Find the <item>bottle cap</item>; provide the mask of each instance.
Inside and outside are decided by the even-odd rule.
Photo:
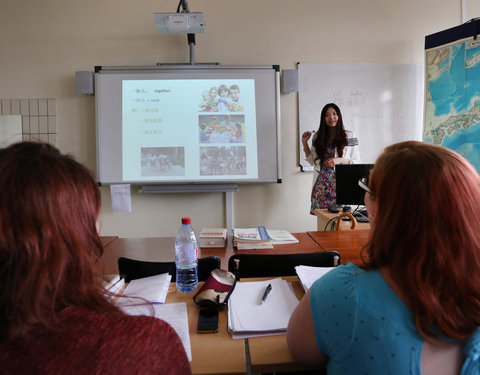
[[[187,217],[185,217],[181,219],[183,225],[184,224],[190,224],[191,222],[191,218]]]

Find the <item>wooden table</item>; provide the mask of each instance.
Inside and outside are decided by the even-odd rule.
[[[357,264],[361,264],[360,252],[362,248],[367,242],[371,230],[342,230],[340,231],[317,231],[307,232],[316,243],[324,250],[330,251],[335,250],[340,253],[341,260],[341,264],[346,264],[350,262]]]
[[[99,271],[105,274],[113,274],[118,273],[118,268],[117,261],[119,257],[125,257],[139,260],[163,262],[174,261],[175,257],[174,243],[175,237],[151,237],[149,238],[118,238],[108,243],[104,248],[104,252],[98,264]],[[230,236],[226,248],[199,248],[199,257],[214,256],[220,257],[221,261],[221,268],[228,269],[228,260],[232,255],[240,253],[274,254],[304,253],[321,251],[321,247],[316,242],[308,233],[295,233],[293,234],[299,241],[298,243],[290,244],[275,245],[273,249],[245,250],[234,250]]]
[[[100,236],[100,239],[103,247],[107,246],[108,244],[117,239],[118,239],[118,236]]]
[[[190,341],[192,353],[191,369],[193,374],[242,374],[246,373],[246,365],[245,344],[244,340],[234,340],[231,335],[227,330],[227,309],[220,310],[218,324],[219,329],[217,333],[212,333],[198,334],[196,330],[198,317],[199,307],[194,303],[193,297],[198,290],[186,293],[180,292],[175,288],[175,283],[171,283],[167,294],[166,303],[186,302],[188,318]],[[199,287],[204,284],[199,282]]]
[[[336,213],[332,213],[326,209],[317,209],[313,211],[317,217],[317,231],[329,231],[332,223],[333,223],[335,218],[339,216],[343,212]],[[370,229],[370,224],[368,223],[360,222],[356,222],[355,230],[361,230]],[[341,230],[349,230],[351,227],[351,221],[342,221],[341,226]],[[334,223],[334,229],[336,226]]]
[[[215,334],[197,334],[196,329],[198,314],[198,308],[193,301],[193,296],[196,292],[182,293],[177,291],[174,283],[172,283],[166,299],[166,303],[187,302],[187,307],[192,354],[191,368],[194,374],[243,373],[247,372],[246,363],[245,340],[234,340],[227,331],[227,310],[222,310],[219,314],[219,332]],[[226,269],[228,265],[228,258],[235,253],[280,254],[311,252],[326,250],[335,250],[340,253],[342,265],[351,262],[359,264],[361,261],[359,256],[360,250],[368,240],[369,230],[343,230],[339,232],[314,231],[305,233],[293,233],[300,243],[285,245],[275,245],[273,249],[251,250],[238,251],[233,249],[230,239],[226,248],[202,248],[199,253],[200,257],[215,255],[220,256],[222,263],[222,268]],[[159,238],[116,238],[106,244],[103,255],[98,264],[105,274],[118,273],[117,260],[120,255],[136,259],[154,261],[172,261],[174,257],[174,237],[161,237]],[[251,338],[247,341],[252,372],[280,372],[285,371],[322,370],[295,362],[287,347],[286,335],[276,335],[263,337]],[[287,280],[291,280],[297,297],[301,298],[304,293],[296,277],[288,277]]]

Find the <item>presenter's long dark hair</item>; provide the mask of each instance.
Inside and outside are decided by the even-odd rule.
[[[53,329],[58,329],[59,314],[63,309],[73,306],[80,306],[91,310],[122,313],[105,298],[94,265],[102,253],[102,246],[97,231],[96,222],[100,208],[100,192],[90,171],[70,157],[62,154],[54,147],[44,143],[22,142],[0,150],[0,336],[1,340],[8,340],[26,333],[33,327],[38,325]]]
[[[376,207],[375,222],[369,241],[362,253],[367,269],[389,268],[390,273],[413,313],[418,332],[427,338],[438,334],[438,329],[453,339],[462,340],[467,339],[480,324],[480,177],[473,167],[462,157],[449,149],[421,142],[409,141],[390,145],[377,160],[370,176],[369,188],[372,192]]]
[[[338,116],[338,120],[335,129],[335,135],[332,143],[337,151],[339,157],[343,157],[343,151],[347,143],[347,138],[343,123],[342,115],[339,107],[333,103],[328,103],[323,108],[321,112],[320,124],[317,132],[312,140],[312,144],[315,149],[317,157],[316,160],[320,159],[320,166],[326,158],[327,145],[329,140],[329,127],[328,127],[325,119],[327,110],[332,107],[336,112]]]

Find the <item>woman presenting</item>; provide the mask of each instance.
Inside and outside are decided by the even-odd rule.
[[[319,128],[312,140],[312,148],[309,147],[308,142],[313,132],[307,131],[302,134],[302,143],[307,161],[315,167],[314,180],[314,185],[312,190],[310,214],[314,215],[314,210],[320,208],[325,208],[336,205],[335,164],[353,164],[359,162],[359,156],[358,141],[356,136],[353,132],[344,130],[342,116],[339,108],[336,104],[330,103],[324,106],[321,113],[321,118]]]

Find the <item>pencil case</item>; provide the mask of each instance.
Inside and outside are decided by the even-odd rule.
[[[218,269],[214,269],[211,273],[203,285],[195,295],[193,298],[195,303],[198,305],[208,307],[221,307],[226,306],[230,295],[233,291],[236,283],[236,278],[234,274],[228,271]]]

